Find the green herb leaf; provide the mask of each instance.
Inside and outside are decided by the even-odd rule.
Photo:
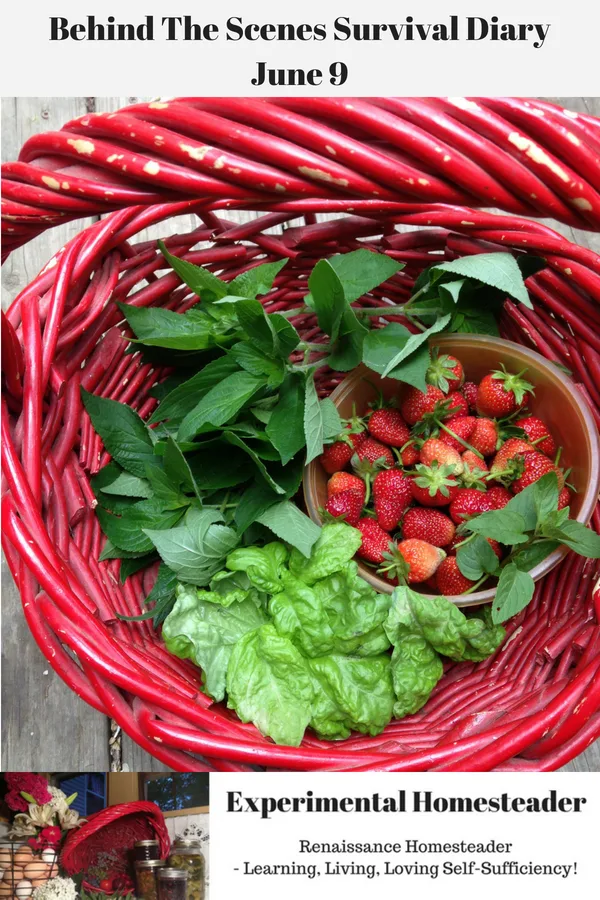
[[[163,463],[165,472],[169,479],[178,487],[182,487],[186,491],[194,493],[201,506],[202,504],[202,497],[197,483],[192,472],[189,464],[176,442],[170,436],[166,442],[165,451],[163,457]]]
[[[180,581],[204,587],[222,566],[227,555],[238,543],[239,537],[235,529],[219,524],[224,518],[217,510],[199,510],[190,510],[186,515],[184,523],[177,527],[164,530],[146,529],[145,533],[156,548],[162,560],[178,577]]]
[[[360,546],[362,539],[359,531],[346,523],[338,521],[326,524],[320,529],[316,525],[316,542],[312,542],[308,553],[299,547],[300,552],[292,551],[289,566],[292,574],[307,584],[312,585],[317,581],[341,570],[353,557]]]
[[[181,519],[182,511],[177,509],[171,511],[165,510],[163,503],[157,498],[142,500],[132,506],[120,517],[113,515],[100,507],[96,507],[96,513],[102,529],[113,545],[127,551],[138,553],[149,553],[153,548],[153,542],[147,537],[145,529],[153,528],[158,529],[169,528]]]
[[[320,401],[321,409],[321,413],[323,424],[323,438],[325,443],[337,437],[343,430],[342,420],[334,403],[330,398],[325,398]]]
[[[244,490],[236,508],[234,516],[236,527],[240,536],[256,521],[258,517],[282,498],[262,479],[255,482]]]
[[[247,298],[254,299],[259,295],[263,295],[267,293],[272,289],[274,280],[283,267],[288,263],[289,259],[284,259],[273,262],[261,264],[252,268],[233,279],[228,285],[228,292],[233,295],[238,295]]]
[[[367,367],[381,375],[388,367],[389,362],[397,355],[398,349],[405,346],[410,336],[409,330],[399,323],[391,323],[387,326],[372,331],[366,336],[363,347],[363,361]],[[426,387],[425,375],[430,364],[430,353],[426,342],[389,372],[388,377],[410,384],[425,393]]]
[[[437,265],[428,270],[430,274],[439,275],[445,273],[456,274],[479,281],[509,295],[521,302],[527,307],[532,308],[531,301],[524,283],[523,276],[515,258],[509,253],[498,252],[472,255],[463,257]]]
[[[108,453],[127,471],[141,478],[145,478],[147,465],[156,463],[153,448],[154,436],[136,412],[127,405],[89,393],[82,388],[81,393],[84,405],[94,428],[100,436]]]
[[[258,469],[260,473],[270,487],[278,494],[283,495],[286,493],[285,488],[276,481],[269,472],[269,470],[254,448],[251,446],[237,434],[231,431],[225,431],[222,436],[223,440],[243,450],[250,458]]]
[[[444,329],[450,321],[450,316],[446,315],[441,318],[427,330],[410,336],[402,348],[396,353],[392,357],[386,365],[382,373],[382,377],[386,377],[406,358],[429,339],[433,335]]]
[[[324,434],[322,408],[318,396],[314,380],[314,372],[310,371],[306,376],[305,387],[304,420],[304,431],[307,451],[306,464],[308,464],[323,452],[324,440]]]
[[[229,376],[208,391],[193,410],[184,417],[178,432],[178,440],[186,440],[195,436],[203,425],[208,424],[219,426],[224,424],[234,417],[242,408],[266,383],[264,376],[254,376],[244,371],[240,371]]]
[[[256,521],[268,528],[280,538],[299,550],[304,556],[308,557],[313,546],[319,538],[322,530],[293,503],[285,499],[270,507],[260,515],[256,517]]]
[[[329,262],[341,282],[347,303],[351,303],[368,293],[373,289],[386,281],[399,271],[404,268],[404,264],[399,262],[384,254],[376,253],[364,248],[355,251],[330,257]]]
[[[150,347],[156,347],[181,351],[201,351],[220,346],[226,346],[234,340],[237,322],[232,317],[216,319],[201,309],[193,309],[183,313],[178,313],[165,309],[153,307],[149,308],[139,308],[129,304],[117,303],[128,323],[136,335],[136,341]]]
[[[522,571],[526,572],[531,570],[545,559],[560,546],[560,541],[549,540],[539,540],[525,546],[512,556],[511,561]]]
[[[474,539],[463,546],[458,548],[456,556],[458,567],[465,577],[473,581],[478,581],[485,573],[492,574],[497,571],[499,563],[498,559],[492,548],[486,539],[480,535],[476,535]]]
[[[248,342],[239,342],[230,349],[229,353],[241,368],[253,375],[267,377],[267,385],[274,387],[279,386],[285,378],[286,366],[283,359],[274,359],[258,347]]]
[[[230,375],[239,371],[240,367],[237,362],[232,356],[226,355],[211,361],[192,377],[173,389],[162,401],[149,420],[150,425],[168,419],[175,424],[181,422],[186,415],[193,410],[200,400],[210,389],[219,384]]]
[[[514,616],[528,605],[533,596],[535,586],[533,580],[529,574],[520,570],[515,564],[511,563],[502,569],[493,602],[492,617],[494,623],[498,624],[508,620]]]
[[[465,524],[467,530],[483,536],[493,538],[504,544],[513,545],[527,542],[528,538],[525,533],[526,525],[524,517],[519,513],[508,509],[509,503],[505,508],[483,513],[468,520]]]
[[[538,525],[545,521],[550,513],[557,509],[559,496],[559,489],[557,475],[555,472],[551,471],[542,476],[542,477],[532,484],[533,492],[533,498],[536,510],[536,516]]]
[[[390,720],[394,705],[394,697],[389,656],[380,656],[373,658],[359,659],[341,655],[329,655],[307,661],[318,685],[312,705],[311,727],[321,736],[327,739],[341,739],[349,737],[352,731],[373,735],[381,733]]]
[[[309,277],[308,282],[314,308],[320,328],[330,337],[332,342],[337,339],[342,316],[347,304],[342,285],[335,271],[328,260],[322,258],[315,266]]]
[[[582,523],[572,520],[567,520],[558,527],[551,525],[542,526],[542,533],[547,537],[558,541],[580,555],[589,558],[600,559],[600,536]]]
[[[130,474],[126,472],[121,472],[116,478],[101,489],[103,493],[119,496],[139,498],[148,498],[153,494],[148,480]]]
[[[158,245],[164,257],[182,281],[196,294],[200,296],[207,291],[217,299],[224,297],[230,292],[230,287],[206,268],[197,266],[168,252],[163,241],[158,241]]]
[[[304,422],[305,396],[305,380],[301,373],[290,372],[286,376],[280,388],[279,399],[272,411],[266,426],[266,432],[273,445],[280,455],[282,464],[285,465],[301,450],[305,443]]]

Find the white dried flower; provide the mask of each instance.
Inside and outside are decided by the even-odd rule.
[[[32,896],[34,900],[77,900],[78,895],[75,884],[70,878],[56,877],[35,889]]]

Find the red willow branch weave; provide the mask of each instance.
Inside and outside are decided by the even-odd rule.
[[[270,311],[301,308],[308,274],[319,257],[367,245],[405,263],[405,269],[358,304],[381,308],[407,298],[420,271],[434,261],[498,249],[534,252],[546,257],[548,268],[528,280],[534,310],[507,302],[502,316],[502,335],[532,347],[570,369],[600,424],[600,257],[533,220],[432,203],[347,198],[290,173],[292,159],[307,161],[327,132],[338,177],[352,150],[358,155],[352,190],[387,171],[387,190],[393,174],[385,161],[392,123],[380,110],[402,108],[416,129],[426,123],[460,143],[465,157],[443,189],[459,192],[458,182],[493,158],[489,135],[500,128],[498,116],[513,117],[515,128],[532,115],[531,133],[575,167],[587,159],[590,191],[593,167],[586,149],[547,131],[558,121],[593,149],[596,133],[584,116],[575,119],[547,104],[492,100],[465,106],[451,119],[448,102],[392,99],[346,103],[338,100],[251,101],[199,99],[138,107],[116,116],[89,117],[48,138],[55,152],[71,140],[96,142],[96,126],[113,153],[126,121],[141,142],[144,124],[167,144],[166,128],[186,113],[189,132],[197,115],[221,142],[219,155],[196,154],[214,162],[224,155],[224,115],[239,122],[243,136],[217,169],[238,168],[236,184],[258,178],[261,192],[282,160],[298,195],[233,201],[215,196],[163,202],[165,195],[144,193],[138,181],[120,180],[119,209],[77,235],[20,294],[2,319],[4,394],[2,406],[3,478],[2,524],[4,548],[23,601],[23,611],[34,638],[54,669],[85,701],[112,718],[141,746],[174,770],[240,770],[255,765],[288,769],[391,770],[548,770],[562,765],[600,736],[600,594],[598,565],[571,554],[537,586],[532,604],[509,624],[509,639],[493,658],[481,664],[450,664],[425,709],[391,725],[378,737],[357,736],[333,745],[308,734],[300,748],[277,747],[203,694],[198,669],[169,655],[149,622],[124,623],[116,615],[138,615],[155,578],[156,567],[119,582],[119,561],[98,562],[104,540],[95,515],[89,480],[109,459],[82,406],[79,387],[129,404],[147,418],[156,405],[148,391],[169,372],[143,364],[139,354],[126,354],[129,333],[114,301],[184,310],[194,300],[150,242],[131,243],[139,232],[172,216],[193,212],[199,221],[194,231],[166,238],[170,250],[229,279],[266,259],[289,258],[264,303]],[[54,178],[87,185],[85,203],[91,203],[94,167],[81,161],[66,175],[64,155],[54,155]],[[291,319],[307,342],[321,340],[315,318],[303,310]],[[264,212],[245,224],[232,223],[219,213],[232,205]],[[322,395],[331,391],[343,376],[324,368],[319,386]],[[510,158],[511,192],[520,178],[539,177]],[[22,154],[31,159],[51,145],[33,138]],[[466,138],[463,117],[477,116],[479,132]],[[318,212],[346,212],[345,218],[318,222]],[[427,137],[420,134],[419,152],[429,161]],[[413,163],[399,157],[395,177]],[[21,244],[42,226],[35,228],[19,232]],[[293,106],[293,124],[282,139],[286,120]],[[264,233],[275,225],[285,227],[282,235]],[[262,138],[245,121],[261,123]],[[600,531],[600,512],[596,508],[592,525]],[[408,118],[393,127],[404,135]],[[323,124],[326,119],[340,125],[338,132]],[[398,223],[414,230],[397,232]]]
[[[596,119],[539,101],[510,98],[328,98],[269,99],[233,98],[179,98],[171,101],[137,104],[114,113],[89,114],[67,123],[61,131],[35,135],[24,144],[18,161],[2,165],[2,231],[4,256],[47,228],[74,219],[126,207],[200,198],[211,200],[213,208],[248,206],[276,210],[282,201],[319,198],[322,211],[348,211],[349,197],[355,212],[407,212],[407,204],[439,204],[500,208],[517,215],[550,217],[573,226],[595,230],[600,229],[600,132]]]

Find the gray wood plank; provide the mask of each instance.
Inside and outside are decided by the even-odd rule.
[[[19,597],[7,567],[3,564],[2,579],[3,640],[2,645],[3,769],[15,769],[104,771],[110,767],[109,739],[110,733],[109,721],[77,698],[52,671],[36,646],[23,619]],[[113,111],[125,105],[150,99],[145,97],[2,98],[2,159],[15,159],[23,143],[30,135],[59,128],[70,118],[92,111]],[[46,263],[52,254],[91,220],[67,224],[50,230],[11,255],[2,270],[2,302],[5,307]],[[114,745],[119,745],[118,764],[131,771],[161,771],[166,768],[124,735],[120,735]],[[600,772],[600,741],[564,767],[565,771]],[[139,236],[144,240],[187,230],[197,220],[187,216],[158,225]],[[600,98],[547,98],[574,111],[600,115]],[[600,236],[549,221],[549,225],[584,246],[600,250]],[[242,221],[257,217],[255,212],[228,213],[233,220]]]

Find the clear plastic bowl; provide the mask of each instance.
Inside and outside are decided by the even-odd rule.
[[[435,337],[430,344],[461,359],[467,380],[479,382],[485,374],[504,365],[508,371],[517,372],[526,369],[526,378],[535,386],[535,393],[528,405],[531,414],[541,417],[562,449],[561,467],[570,468],[569,481],[576,489],[571,505],[571,516],[587,525],[597,501],[600,484],[600,443],[594,420],[585,399],[571,379],[559,368],[539,354],[520,345],[492,336],[464,334],[453,334]],[[361,366],[348,375],[330,395],[342,418],[350,418],[354,404],[358,414],[362,414],[376,397],[374,386],[382,391],[386,400],[396,396],[400,401],[407,386],[393,379],[382,379],[375,373]],[[304,496],[308,512],[313,521],[322,524],[319,510],[327,503],[327,481],[329,477],[316,459],[306,469],[303,482]],[[540,579],[559,563],[569,551],[562,546],[529,572],[535,580]],[[493,601],[495,589],[491,588],[473,593],[449,598],[459,606],[471,606]],[[391,592],[394,586],[377,576],[372,569],[357,560],[361,576],[380,592]]]

